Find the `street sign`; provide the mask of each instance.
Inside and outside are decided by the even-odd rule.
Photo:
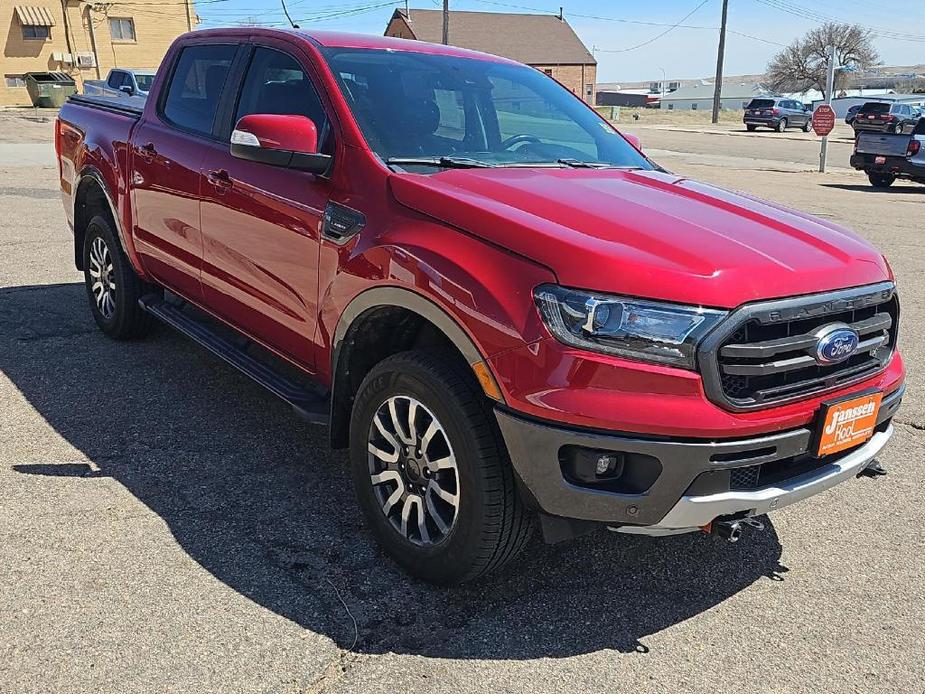
[[[830,134],[835,127],[836,114],[830,105],[826,104],[821,104],[816,108],[812,118],[812,127],[815,133],[819,136],[826,136]]]

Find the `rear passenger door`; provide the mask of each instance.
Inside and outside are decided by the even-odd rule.
[[[333,154],[330,118],[312,81],[313,71],[307,56],[297,46],[264,38],[252,48],[237,100],[228,105],[222,140],[211,143],[201,165],[203,254],[202,283],[207,308],[269,347],[310,369],[314,368],[314,342],[318,312],[318,270],[322,221],[332,183],[328,177],[231,157],[229,137],[234,125],[242,116],[256,114],[298,114],[314,120],[322,152]]]
[[[198,42],[183,47],[171,67],[171,74],[160,94],[153,115],[149,107],[133,134],[131,145],[131,172],[136,245],[146,270],[162,284],[191,300],[202,301],[200,274],[202,260],[202,242],[200,224],[200,166],[206,151],[206,145],[214,138],[213,129],[217,109],[239,46],[226,43],[215,44]]]

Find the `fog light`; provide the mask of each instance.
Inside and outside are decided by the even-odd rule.
[[[601,476],[613,471],[617,466],[619,462],[617,455],[607,454],[598,456],[596,464],[596,475]]]

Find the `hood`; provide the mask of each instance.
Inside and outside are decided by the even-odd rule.
[[[881,254],[853,233],[837,225],[774,204],[662,172],[579,169],[496,169],[446,170],[432,175],[400,173],[389,177],[393,194],[399,203],[547,266],[563,286],[728,309],[749,301],[800,295],[885,281],[891,275]]]

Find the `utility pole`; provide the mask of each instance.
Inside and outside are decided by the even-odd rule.
[[[712,117],[712,124],[718,123],[721,104],[721,97],[723,74],[724,58],[729,0],[723,0],[722,15],[717,60]]]
[[[836,45],[831,45],[829,49],[827,77],[825,99],[824,103],[830,107],[831,105],[835,82],[836,60],[837,60]],[[820,156],[820,165],[819,170],[822,174],[826,172],[827,161],[828,135],[822,137]]]
[[[443,17],[442,40],[443,45],[449,45],[449,0],[443,0]]]

